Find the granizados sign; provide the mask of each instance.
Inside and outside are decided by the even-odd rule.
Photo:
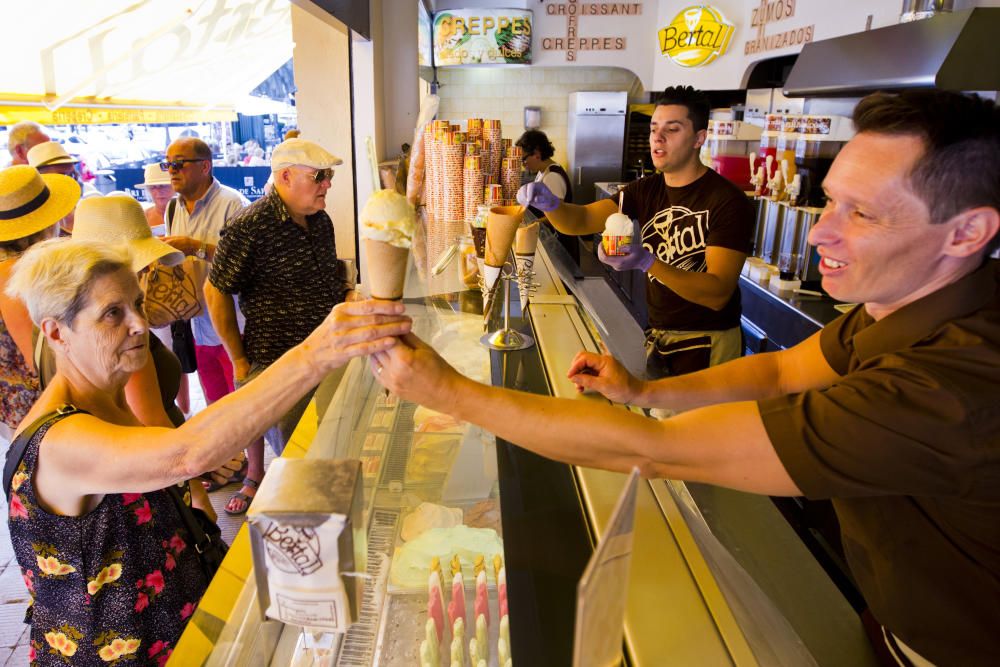
[[[761,0],[759,6],[751,10],[751,27],[756,28],[757,32],[756,38],[745,42],[744,55],[748,55],[795,46],[801,46],[812,41],[815,29],[815,24],[786,29],[772,34],[767,34],[766,29],[768,25],[786,20],[794,16],[796,7],[796,0]]]
[[[678,65],[690,68],[704,66],[714,61],[728,50],[734,31],[734,26],[725,19],[720,10],[713,7],[699,5],[688,7],[680,11],[668,25],[658,32],[661,53]]]
[[[490,10],[468,9],[453,9],[439,12],[434,15],[433,28],[434,62],[436,66],[447,66],[477,64],[531,64],[531,19],[533,14],[529,11],[512,9]]]

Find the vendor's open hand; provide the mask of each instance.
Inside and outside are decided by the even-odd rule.
[[[371,299],[363,301],[354,301],[337,304],[327,317],[309,336],[302,344],[313,363],[319,364],[327,370],[341,366],[354,357],[363,356],[386,350],[399,343],[396,337],[409,333],[412,323],[411,319],[404,314],[404,306],[401,302]]]
[[[521,187],[516,194],[516,198],[519,204],[526,207],[533,207],[544,212],[549,212],[557,209],[562,202],[544,183],[538,182],[531,182]]]
[[[609,354],[602,344],[605,354],[599,355],[584,351],[579,352],[571,363],[567,376],[576,386],[578,391],[592,390],[600,393],[612,401],[623,404],[632,402],[640,391],[640,381],[634,377],[618,362]]]
[[[445,412],[452,403],[456,385],[462,376],[444,361],[436,351],[415,335],[402,336],[398,345],[371,355],[370,364],[377,380],[390,391],[403,399],[422,404],[432,409]]]
[[[603,244],[599,244],[597,253],[600,261],[618,271],[637,270],[648,272],[655,260],[653,254],[645,248],[640,237],[636,235],[632,240],[629,253],[623,256],[609,256],[604,253]]]

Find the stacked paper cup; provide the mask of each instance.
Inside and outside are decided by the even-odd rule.
[[[513,200],[520,186],[521,172],[521,163],[520,158],[507,157],[503,159],[501,174],[502,195],[505,200]]]
[[[482,140],[483,119],[475,118],[471,118],[467,120],[467,131],[469,140]]]
[[[499,120],[490,119],[484,121],[483,134],[486,147],[489,153],[489,183],[500,183],[500,165],[502,150],[501,124]]]
[[[503,190],[501,184],[487,184],[484,188],[484,202],[482,203],[492,206],[501,205],[503,201]]]
[[[484,197],[483,176],[481,166],[481,158],[477,155],[466,155],[464,165],[463,181],[464,201],[464,221],[471,221],[476,215],[479,206],[483,203]]]

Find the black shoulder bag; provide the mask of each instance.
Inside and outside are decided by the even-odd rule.
[[[197,508],[190,507],[184,500],[180,485],[172,485],[166,489],[174,503],[183,522],[189,534],[194,541],[194,547],[203,571],[208,581],[212,580],[228,551],[228,546],[222,538],[220,529],[216,523],[212,521],[205,512]]]
[[[74,414],[90,414],[85,411],[81,410],[70,404],[65,404],[55,410],[38,418],[15,438],[8,449],[4,468],[3,485],[5,496],[9,501],[11,493],[12,480],[23,459],[25,452],[30,441],[41,428],[47,424],[54,423]]]

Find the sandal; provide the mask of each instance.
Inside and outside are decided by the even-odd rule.
[[[210,493],[233,483],[244,481],[248,468],[248,460],[244,458],[241,467],[222,483],[217,482],[211,477],[210,473],[206,473],[202,478],[202,484],[206,491]]]
[[[223,508],[226,513],[231,516],[239,516],[246,513],[254,497],[246,494],[241,490],[233,495],[227,505]],[[252,478],[246,477],[243,481],[243,486],[257,490],[260,483]],[[233,511],[229,509],[229,503],[233,500],[238,500],[244,503],[243,509],[238,511]]]

